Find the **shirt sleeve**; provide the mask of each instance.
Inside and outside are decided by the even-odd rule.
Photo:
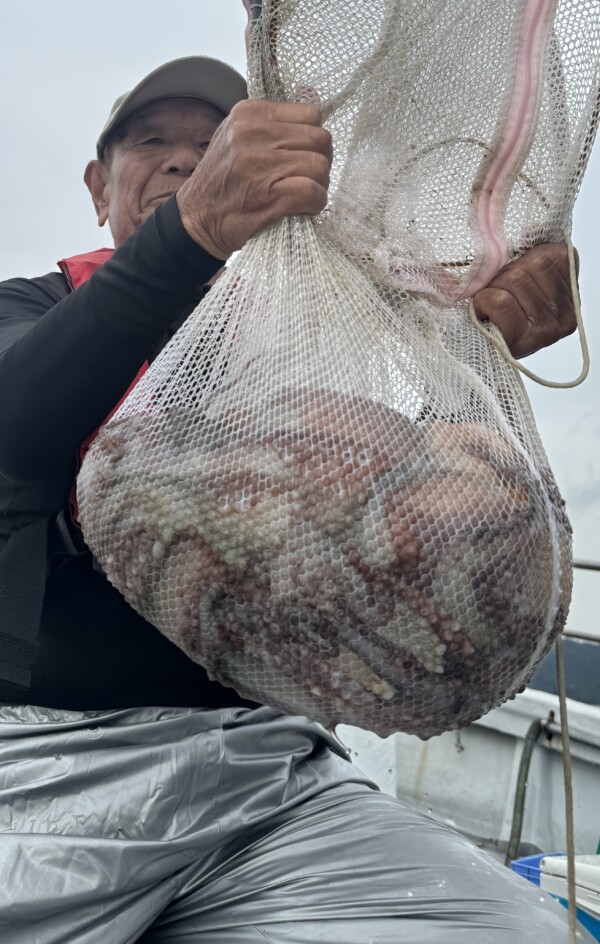
[[[197,245],[183,228],[174,196],[159,208],[80,288],[57,301],[60,292],[52,277],[35,280],[15,279],[0,285],[0,475],[23,484],[72,475],[79,444],[99,426],[124,393],[145,360],[151,355],[168,329],[202,294],[204,285],[224,264]]]

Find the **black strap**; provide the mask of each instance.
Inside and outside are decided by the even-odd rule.
[[[89,551],[83,540],[81,530],[73,524],[70,511],[63,509],[54,517],[50,521],[48,532],[47,565],[47,576],[53,573],[74,558],[89,554]]]
[[[0,612],[2,620],[0,627],[0,678],[22,687],[29,687],[31,678],[31,671],[37,651],[39,630],[45,591],[49,517],[44,517],[11,534],[6,545],[0,555]]]

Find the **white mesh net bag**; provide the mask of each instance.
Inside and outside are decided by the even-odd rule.
[[[469,320],[467,298],[489,281],[503,264],[539,241],[559,241],[570,227],[571,211],[598,119],[599,0],[409,0],[265,0],[254,28],[250,71],[252,95],[289,100],[317,96],[336,146],[329,207],[318,219],[290,218],[251,239],[97,438],[79,475],[78,494],[84,536],[110,580],[134,607],[217,679],[247,697],[332,724],[342,721],[386,734],[399,729],[426,737],[470,722],[523,687],[565,621],[571,588],[570,528],[518,374]]]

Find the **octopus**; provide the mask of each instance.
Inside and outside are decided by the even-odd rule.
[[[515,442],[480,424],[451,422],[424,415],[415,421],[382,403],[333,391],[302,389],[282,392],[251,411],[232,410],[200,418],[179,407],[158,418],[148,415],[113,420],[102,430],[85,461],[78,482],[80,519],[86,540],[107,576],[133,607],[218,680],[244,696],[294,714],[304,713],[330,726],[341,722],[367,728],[383,736],[401,730],[424,738],[468,724],[523,688],[565,621],[570,592],[569,524],[550,473],[537,474]]]

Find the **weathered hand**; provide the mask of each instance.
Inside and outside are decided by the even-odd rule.
[[[474,307],[481,320],[488,319],[500,329],[513,356],[518,358],[526,356],[572,333],[577,328],[570,280],[567,247],[562,244],[541,244],[534,247],[517,260],[504,267],[486,288],[479,291],[473,298]]]
[[[321,113],[317,107],[305,104],[253,100],[238,103],[217,130],[205,155],[190,178],[177,192],[177,200],[184,227],[192,238],[217,258],[226,259],[250,238],[270,224],[286,216],[318,214],[326,205],[330,171],[333,155],[331,135],[321,127]]]

